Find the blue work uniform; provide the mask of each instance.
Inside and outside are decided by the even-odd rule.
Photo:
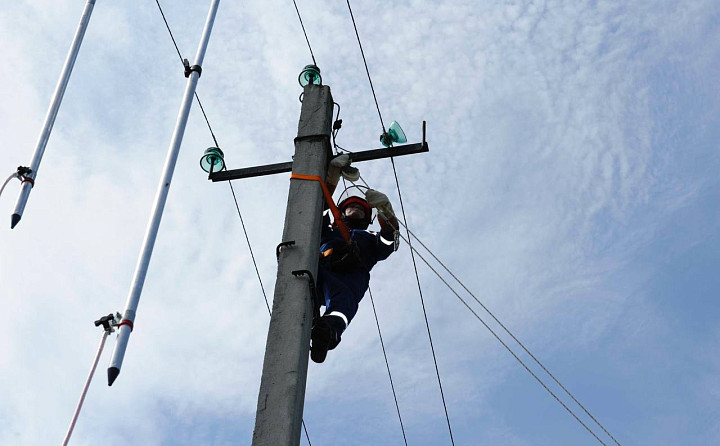
[[[361,229],[350,229],[351,241],[357,245],[355,260],[343,265],[338,265],[338,257],[343,254],[346,243],[339,229],[331,225],[329,216],[326,212],[323,221],[323,227],[321,236],[320,259],[318,270],[318,290],[324,298],[325,311],[324,316],[334,329],[339,343],[340,336],[357,312],[359,303],[368,289],[370,277],[370,271],[376,263],[385,259],[395,250],[393,233],[383,234]]]

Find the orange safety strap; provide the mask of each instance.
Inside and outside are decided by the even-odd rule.
[[[325,181],[318,176],[291,173],[291,179],[296,179],[316,181],[321,185],[326,201],[332,212],[336,223],[343,237],[348,244],[351,241],[349,229],[342,220],[339,210],[335,204],[329,191],[326,186]]]

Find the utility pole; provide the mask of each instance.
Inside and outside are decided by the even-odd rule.
[[[307,280],[313,280],[317,273],[322,215],[324,200],[321,185],[314,181],[292,180],[290,184],[282,241],[287,242],[294,241],[292,247],[280,250],[278,270],[274,294],[273,307],[266,348],[252,446],[299,445],[301,425],[305,391],[313,307],[313,300]],[[311,85],[305,86],[293,161],[292,172],[298,174],[318,176],[324,180],[327,170],[328,158],[331,154],[330,139],[332,124],[333,100],[328,86]],[[309,271],[307,278],[295,277],[292,271]]]
[[[317,273],[324,198],[321,183],[306,179],[291,179],[282,242],[276,250],[279,262],[259,395],[252,446],[298,446],[300,442],[311,330],[313,321],[313,293]],[[291,171],[295,175],[315,176],[324,181],[332,151],[330,141],[332,129],[333,100],[328,86],[311,84],[304,86],[301,112],[295,144],[295,154],[291,162],[210,173],[209,179],[214,182],[259,176]],[[423,125],[423,143],[353,153],[349,154],[352,161],[363,161],[424,152],[428,151]]]

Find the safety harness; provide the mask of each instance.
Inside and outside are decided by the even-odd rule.
[[[342,236],[346,243],[334,247],[326,250],[320,254],[321,259],[327,259],[332,270],[338,272],[347,272],[355,269],[362,264],[356,242],[351,241],[350,230],[343,220],[340,211],[334,202],[330,193],[323,179],[318,176],[298,174],[292,173],[290,179],[295,179],[316,181],[320,184],[324,194],[325,199],[334,217],[335,222]]]

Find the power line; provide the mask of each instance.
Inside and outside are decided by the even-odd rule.
[[[408,234],[408,241],[415,274],[429,341],[437,378],[451,443],[454,446],[454,440],[450,421],[440,375],[439,368],[433,343],[423,296],[415,259],[410,239],[410,235]],[[355,20],[349,0],[346,1],[355,33],[372,93],[384,135],[386,131],[379,105],[372,81],[368,66]],[[400,202],[403,219],[407,229],[407,220],[394,160],[391,156],[391,161]]]
[[[414,253],[414,249],[410,241],[410,236],[408,232],[408,237],[406,240],[410,248],[411,257],[418,288],[422,308],[433,358],[442,401],[444,409],[451,442],[454,446],[454,441],[446,403],[435,352],[429,325],[429,321],[425,305]],[[398,193],[404,222],[404,228],[408,229],[406,214],[404,208],[400,187],[396,170],[393,158],[391,156],[391,161],[395,178]]]
[[[184,60],[182,56],[176,41],[160,4],[159,0],[155,0],[167,30],[169,34],[177,53],[181,63],[184,65]],[[220,148],[217,140],[213,131],[206,113],[197,92],[195,92],[194,95],[203,115],[212,137],[216,147]]]
[[[349,0],[347,0],[347,4],[350,14],[358,43],[367,75],[372,93],[383,131],[383,135],[385,132],[385,128],[380,109],[377,98],[372,81],[363,49],[359,35],[354,17]]]
[[[456,296],[468,309],[536,380],[547,391],[589,432],[602,444],[607,446],[571,409],[560,400],[555,393],[551,391],[543,381],[533,372],[529,368],[512,350],[467,303],[428,262],[410,242],[410,235],[450,274],[452,278],[458,282],[465,290],[508,334],[556,383],[617,445],[622,446],[619,442],[574,396],[537,358],[469,289],[412,231],[411,232],[405,223],[403,226],[408,233],[408,238],[401,236],[408,244],[412,252],[416,252],[421,259]],[[366,188],[370,188],[367,182],[360,175],[359,180],[362,181]],[[347,152],[352,153],[346,149],[342,149]]]
[[[168,32],[172,40],[173,44],[180,59],[181,63],[183,62],[183,59],[178,46],[169,25],[165,16],[162,8],[159,2],[159,0],[155,0],[157,5]]]
[[[441,281],[447,286],[466,307],[526,370],[539,384],[595,438],[603,445],[608,446],[550,389],[500,337],[472,308],[459,294],[422,255],[418,250],[411,246],[411,250],[415,251],[420,258]],[[524,350],[539,364],[539,361],[509,332],[505,326],[501,323],[488,311],[484,305],[480,304],[513,338],[517,342],[521,345]],[[571,395],[574,401],[583,408],[590,417],[619,445],[617,441],[579,402]],[[431,251],[413,234],[413,236],[433,257],[437,259]],[[557,384],[569,394],[566,388],[556,380]],[[548,374],[552,376],[541,364],[540,365]],[[408,239],[401,235],[404,240],[409,243]],[[459,281],[452,273],[450,273],[455,279]],[[465,288],[462,282],[461,285]]]
[[[378,332],[381,347],[388,374],[389,380],[394,401],[403,438],[406,446],[407,446],[407,439],[402,419],[392,376],[382,334],[374,300],[370,287],[368,285],[368,291]],[[346,192],[348,188],[344,177],[342,177],[344,188]],[[363,262],[363,267],[367,270],[369,275],[370,271]],[[367,187],[367,184],[364,179],[360,175],[360,178]],[[357,187],[354,183],[353,181],[353,186]]]
[[[544,365],[487,307],[472,292],[415,234],[408,229],[408,231],[420,244],[451,276],[495,321],[534,361],[538,364],[573,401],[619,446],[623,446],[619,442],[585,407]]]
[[[317,66],[317,64],[310,43],[306,30],[303,23],[299,9],[295,0],[293,0],[293,2],[301,27],[307,43],[313,62],[313,64]]]
[[[251,257],[256,273],[264,298],[268,312],[271,314],[271,309],[269,303],[261,278],[254,255],[244,221],[242,216],[240,210],[236,195],[231,181],[228,181],[239,217],[246,240]]]
[[[380,342],[388,373],[391,388],[399,420],[404,441],[406,446],[408,445],[405,431],[401,416],[398,402],[396,393],[393,382],[386,351],[381,333],[379,321],[372,293],[369,287],[368,290],[378,331]]]
[[[249,238],[234,190],[230,181],[227,183],[229,184],[247,243],[253,264],[256,272],[263,296],[269,313],[271,313],[269,302],[262,282],[257,264],[254,255]],[[183,58],[175,40],[173,34],[158,0],[155,0],[172,41],[182,64]],[[201,110],[215,145],[219,148],[219,144],[216,138],[206,113],[198,95],[195,91],[195,97]],[[305,422],[301,420],[305,435],[309,445],[312,446]]]

